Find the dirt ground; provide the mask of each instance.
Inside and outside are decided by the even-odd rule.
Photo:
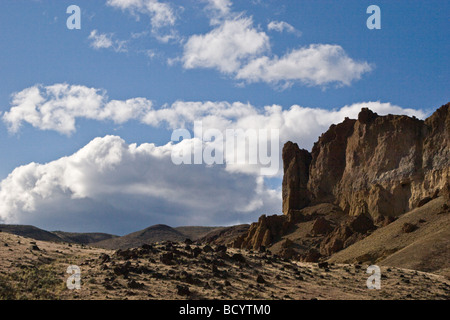
[[[338,264],[322,265],[285,260],[266,252],[255,252],[219,247],[169,242],[150,245],[135,249],[114,251],[85,246],[38,241],[6,233],[0,233],[0,299],[44,299],[83,300],[161,299],[166,300],[197,299],[241,299],[245,300],[264,299],[286,300],[333,299],[363,299],[450,299],[450,281],[441,275],[385,266],[381,266],[380,290],[368,290],[366,281],[372,275],[367,273],[367,265],[357,264]],[[80,267],[80,289],[67,289],[67,279],[72,275],[66,272],[71,264]]]

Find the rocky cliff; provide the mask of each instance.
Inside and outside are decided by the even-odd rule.
[[[287,170],[284,177],[284,182],[300,176],[308,185],[301,184],[301,188],[283,182],[283,213],[287,214],[291,210],[297,210],[309,203],[313,204],[329,202],[339,205],[343,211],[353,216],[364,214],[376,219],[382,216],[398,216],[418,206],[423,199],[436,197],[450,180],[450,122],[449,103],[436,110],[434,114],[424,121],[412,117],[393,115],[379,116],[368,109],[362,109],[357,120],[347,119],[337,125],[332,125],[328,131],[321,136],[312,149],[311,160],[306,156],[296,158],[298,163],[292,164],[292,159],[287,153],[283,161],[290,167],[298,167],[298,171],[294,173]],[[292,154],[303,152],[288,142],[285,147]],[[303,176],[308,172],[308,177]]]
[[[380,226],[391,222],[396,218],[438,196],[448,199],[450,190],[450,116],[449,103],[436,110],[427,120],[400,115],[392,115],[380,116],[366,108],[362,109],[356,120],[346,118],[342,123],[332,126],[322,135],[314,145],[311,152],[299,148],[296,143],[288,142],[284,145],[282,155],[284,167],[284,174],[282,186],[283,216],[262,216],[257,223],[252,224],[248,233],[237,239],[234,244],[236,247],[257,249],[261,246],[268,246],[281,239],[296,223],[317,217],[313,215],[304,216],[305,209],[324,203],[336,205],[347,217],[355,217],[364,216]],[[361,233],[351,241],[347,241],[350,237],[348,221],[341,225],[336,221],[339,226],[325,239],[321,239],[320,248],[321,253],[329,254],[345,247],[345,243],[355,242],[365,236]]]

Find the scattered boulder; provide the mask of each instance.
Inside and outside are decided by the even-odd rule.
[[[227,247],[223,245],[220,245],[216,247],[215,251],[218,252],[225,252],[227,251]]]
[[[100,264],[103,264],[107,262],[110,262],[111,260],[110,256],[104,253],[102,254],[101,254],[99,258],[100,262]]]
[[[289,248],[283,248],[279,253],[280,256],[285,260],[287,260],[297,258],[298,254],[298,252],[291,247],[287,247]]]
[[[198,247],[195,247],[192,251],[192,253],[194,257],[198,257],[202,252],[202,249]]]
[[[310,248],[301,258],[301,261],[306,262],[318,262],[319,260],[322,256],[318,250],[314,248]]]
[[[181,296],[189,296],[191,294],[190,290],[188,286],[178,285],[176,287],[177,291],[177,294]]]
[[[191,274],[185,271],[183,271],[180,273],[179,280],[187,283],[193,285],[203,285],[202,281],[201,281],[195,277]]]
[[[142,283],[140,283],[134,280],[132,280],[128,282],[128,288],[133,289],[142,289],[146,286]]]
[[[422,199],[418,202],[417,207],[421,207],[432,200],[432,197],[426,197]]]
[[[361,214],[355,218],[350,221],[349,225],[351,229],[355,232],[357,232],[363,234],[367,233],[367,232],[375,229],[376,228],[371,219],[365,215]]]
[[[396,220],[396,218],[391,216],[378,216],[376,219],[375,223],[380,227],[384,227],[388,225]]]
[[[121,265],[117,266],[115,266],[113,270],[114,274],[119,275],[117,276],[122,276],[127,277],[130,272],[131,266],[131,264],[128,260],[127,262]]]
[[[402,232],[405,233],[409,233],[413,232],[418,229],[418,226],[414,224],[410,223],[404,223],[402,227]]]
[[[266,281],[262,275],[258,275],[256,281],[257,283],[261,284],[265,284],[266,282]]]
[[[160,260],[163,264],[168,265],[172,265],[174,261],[174,256],[172,252],[169,252],[165,253],[160,256]]]
[[[127,249],[123,250],[119,249],[113,254],[116,256],[122,259],[126,260],[137,259],[138,257],[137,253],[135,250],[131,249]]]
[[[315,235],[325,235],[331,232],[333,229],[330,222],[326,219],[322,217],[320,217],[314,221],[312,228],[312,234]]]
[[[246,261],[245,257],[241,254],[237,253],[235,255],[234,253],[232,257],[231,255],[231,260],[235,261],[236,262],[245,263]]]
[[[287,238],[285,238],[282,244],[282,248],[288,248],[292,247],[294,243],[291,239]]]
[[[230,258],[228,254],[224,251],[218,251],[220,252],[216,253],[216,257],[222,259],[226,259]]]
[[[205,245],[203,248],[203,252],[208,253],[213,251],[212,247],[209,245]]]

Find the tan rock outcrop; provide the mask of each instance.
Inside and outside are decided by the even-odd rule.
[[[356,121],[347,119],[343,123],[331,126],[329,130],[321,136],[313,148],[307,190],[312,203],[331,202],[338,204],[344,211],[354,216],[368,214],[375,218],[379,216],[398,216],[416,207],[422,199],[433,196],[437,191],[441,190],[450,179],[450,120],[449,103],[438,109],[434,114],[424,121],[411,117],[394,115],[380,116],[367,109],[362,109]],[[293,203],[292,199],[283,199],[284,203]],[[283,208],[284,212],[290,208]]]
[[[376,228],[373,223],[372,220],[364,215],[360,215],[352,218],[350,220],[343,223],[332,231],[322,242],[320,246],[320,254],[328,256],[349,246],[359,240],[363,239],[369,231],[371,231]]]
[[[310,201],[308,196],[307,185],[309,177],[309,168],[311,161],[311,154],[302,148],[301,151],[296,143],[288,142],[283,146],[282,156],[284,169],[284,173],[282,185],[283,211],[284,214],[288,214],[289,210],[299,210],[307,206]]]
[[[276,239],[286,232],[289,226],[289,223],[285,216],[281,216],[275,215],[270,216],[262,215],[259,219],[257,223],[252,223],[247,233],[239,237],[234,241],[233,246],[234,247],[246,249],[258,249],[263,246],[268,246]]]
[[[356,120],[346,118],[342,123],[330,126],[329,130],[322,134],[314,145],[311,152],[301,150],[296,143],[287,142],[283,149],[284,174],[282,187],[283,207],[283,216],[262,216],[257,223],[252,224],[247,234],[242,236],[235,241],[235,247],[256,248],[269,245],[278,240],[296,223],[307,218],[302,212],[312,206],[325,203],[337,205],[343,211],[356,219],[350,224],[342,224],[330,232],[320,247],[320,254],[329,255],[361,239],[374,227],[372,221],[377,221],[378,226],[389,224],[395,218],[437,196],[442,196],[450,202],[450,102],[437,110],[425,121],[402,115],[392,115],[380,116],[366,108],[362,109]],[[324,220],[318,220],[316,227],[320,230],[324,225]]]

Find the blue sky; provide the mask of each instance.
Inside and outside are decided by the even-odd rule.
[[[219,128],[254,125],[259,128],[278,122],[282,143],[292,139],[307,149],[329,125],[355,113],[361,106],[369,105],[379,113],[402,113],[424,117],[449,100],[449,38],[449,3],[445,1],[242,1],[216,0],[158,1],[154,0],[38,1],[7,0],[1,3],[0,20],[0,151],[0,197],[0,220],[10,223],[30,223],[50,229],[127,233],[154,223],[219,225],[254,221],[260,214],[280,212],[280,175],[263,179],[245,170],[231,171],[223,167],[177,168],[178,177],[161,176],[159,182],[144,179],[143,184],[182,190],[185,200],[176,200],[141,188],[134,194],[118,190],[102,193],[97,188],[113,183],[134,189],[117,171],[120,166],[137,167],[136,163],[125,160],[131,144],[154,143],[157,148],[169,143],[172,130],[185,126],[191,129],[193,120],[215,123]],[[98,161],[89,162],[104,146],[121,146],[120,165],[98,176],[86,172],[99,170]],[[81,179],[59,181],[58,174],[73,177],[74,169],[65,163],[61,172],[55,169],[64,157],[84,164]],[[368,30],[366,8],[373,3],[381,8],[381,30]],[[81,7],[81,30],[69,30],[66,26],[68,5]],[[255,203],[247,209],[226,207],[215,210],[216,198],[226,194],[237,203]],[[140,169],[150,171],[160,165],[153,162],[157,150],[148,151],[149,160]],[[112,101],[117,101],[117,115],[101,113]],[[38,92],[53,108],[47,109],[31,95]],[[118,139],[94,144],[92,140],[110,135]],[[216,195],[198,196],[219,184]],[[142,98],[134,110],[124,102]],[[279,111],[268,112],[264,107],[278,105]],[[67,207],[68,215],[60,214],[61,206]],[[53,176],[58,182],[46,181],[45,176]],[[90,155],[73,155],[81,149]],[[236,112],[230,119],[226,110]],[[31,169],[30,162],[40,165]],[[158,169],[171,171],[170,166]],[[59,112],[67,116],[61,120]],[[24,172],[12,171],[20,167]]]

